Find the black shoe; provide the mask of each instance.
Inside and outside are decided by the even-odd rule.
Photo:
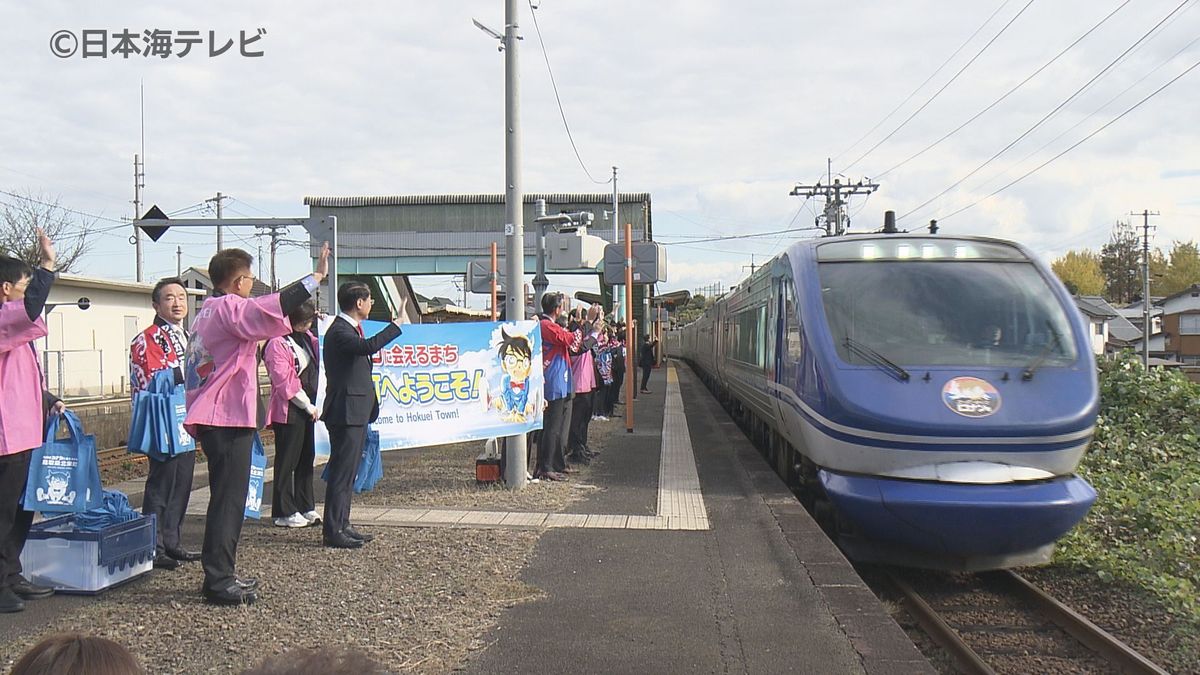
[[[169,548],[165,550],[166,555],[178,561],[183,562],[199,561],[202,557],[202,553],[195,551],[189,551],[185,549],[177,549]]]
[[[255,591],[243,588],[235,582],[225,589],[217,591],[206,589],[203,590],[203,596],[205,601],[211,604],[228,606],[247,605],[252,604],[258,599]]]
[[[585,454],[580,453],[576,453],[567,456],[567,461],[574,464],[589,465],[592,459]]]
[[[359,540],[365,543],[372,541],[375,537],[371,534],[361,533],[355,530],[350,527],[346,527],[342,533],[349,538]]]
[[[360,539],[355,539],[348,536],[344,533],[339,533],[338,535],[324,538],[324,546],[331,548],[346,549],[354,549],[361,548],[364,542]]]
[[[235,584],[240,587],[250,591],[256,591],[259,587],[259,582],[257,578],[249,577],[244,578],[235,578]]]
[[[175,570],[183,566],[184,563],[164,553],[156,556],[153,563],[153,567],[157,569],[171,570]]]
[[[0,613],[14,613],[23,611],[25,608],[25,604],[22,600],[9,586],[0,587]]]
[[[52,587],[37,585],[27,580],[21,576],[17,576],[15,582],[10,585],[15,594],[21,598],[26,600],[44,598],[53,595],[55,591]]]

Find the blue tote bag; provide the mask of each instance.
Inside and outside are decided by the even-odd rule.
[[[195,439],[185,430],[184,423],[186,416],[186,396],[183,384],[175,384],[173,371],[165,370],[156,374],[155,381],[160,383],[160,393],[164,398],[163,420],[169,440],[169,451],[172,456],[195,451],[196,447]]]
[[[265,473],[267,465],[267,458],[260,438],[256,430],[253,441],[249,482],[245,505],[244,517],[257,519],[261,518],[261,510],[264,491]]]
[[[364,442],[364,447],[356,473],[353,488],[355,493],[371,491],[383,475],[382,457],[378,430],[368,427]],[[328,484],[329,478],[329,465],[327,462],[320,478]]]
[[[134,393],[132,404],[131,422],[126,445],[128,452],[140,454],[149,454],[153,446],[154,432],[152,419],[153,394],[146,391],[138,391]]]
[[[80,513],[99,506],[103,500],[94,435],[84,435],[79,419],[73,412],[65,411],[62,415],[54,414],[50,416],[43,445],[33,451],[26,486],[23,506],[25,510],[47,513]],[[66,421],[69,433],[65,439],[56,439],[60,421]]]

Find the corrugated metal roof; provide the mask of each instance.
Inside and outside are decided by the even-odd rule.
[[[439,195],[342,196],[305,196],[304,201],[305,206],[330,207],[334,208],[346,207],[421,205],[504,204],[505,194],[446,194]],[[579,203],[612,204],[612,193],[526,193],[524,197],[524,203],[531,204],[542,198],[549,204],[564,203],[568,204]],[[618,193],[619,202],[650,202],[650,192],[638,192],[636,193]]]

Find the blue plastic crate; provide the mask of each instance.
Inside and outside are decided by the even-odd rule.
[[[110,526],[97,531],[80,531],[76,529],[75,514],[66,514],[32,525],[21,559],[24,575],[35,583],[50,586],[61,592],[90,594],[99,592],[132,579],[152,569],[156,546],[155,518],[153,514]]]

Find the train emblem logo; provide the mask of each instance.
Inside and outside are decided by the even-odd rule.
[[[994,414],[1001,406],[1001,398],[997,389],[985,380],[972,377],[957,377],[948,381],[942,389],[942,398],[945,404],[955,413],[968,417],[984,417]]]

